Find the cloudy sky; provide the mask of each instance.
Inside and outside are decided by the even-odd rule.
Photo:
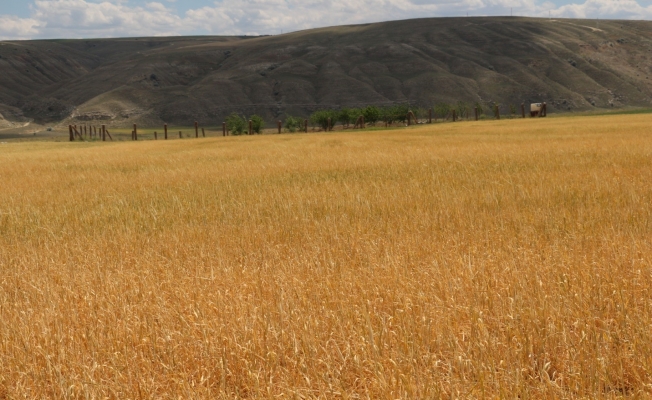
[[[111,37],[189,35],[275,34],[317,27],[422,17],[507,15],[554,17],[616,19],[652,19],[652,0],[160,0],[156,1],[140,0],[0,0],[0,40],[48,38],[90,38]]]

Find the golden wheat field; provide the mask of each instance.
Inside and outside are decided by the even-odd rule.
[[[406,129],[345,133],[278,135],[114,143],[13,143],[0,145],[0,398],[178,399],[259,398],[387,399],[468,398],[597,398],[652,396],[652,121],[650,115],[560,118],[432,125]]]

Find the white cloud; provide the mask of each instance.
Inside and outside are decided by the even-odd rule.
[[[149,2],[142,6],[131,6],[127,0],[33,0],[30,19],[0,15],[0,39],[51,38],[57,37],[74,38],[100,37],[151,36],[195,34],[233,35],[250,34],[273,34],[317,27],[422,17],[474,15],[508,15],[512,8],[515,15],[547,16],[549,10],[554,17],[593,18],[616,18],[643,19],[652,18],[652,6],[645,7],[635,0],[586,0],[582,3],[573,3],[559,7],[547,0],[274,0],[217,0],[212,5],[190,10],[179,16],[169,5],[177,0],[162,0]]]
[[[95,3],[84,0],[36,0],[32,9],[32,18],[40,22],[38,37],[99,37],[179,34],[182,19],[161,3],[155,2],[149,3],[144,7],[130,7],[121,1],[113,2],[106,1]]]
[[[443,0],[437,1],[413,0],[313,0],[304,1],[292,0],[232,0],[217,2],[213,7],[205,7],[187,12],[185,18],[195,23],[206,31],[217,34],[258,34],[275,33],[327,26],[385,21],[390,20],[424,17],[463,15],[467,12],[477,15],[492,14],[493,10],[509,11],[509,7],[534,12],[536,8],[533,0]]]
[[[28,18],[19,18],[14,16],[0,15],[0,40],[9,39],[28,39],[38,35],[40,27],[38,19]]]
[[[608,18],[619,19],[648,19],[652,17],[652,6],[644,7],[634,0],[587,0],[583,3],[579,4],[575,3],[562,6],[552,11],[551,14],[556,17],[585,18],[599,18],[604,19]]]

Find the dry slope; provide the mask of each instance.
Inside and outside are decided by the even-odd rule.
[[[196,119],[206,123],[218,123],[231,111],[262,114],[269,118],[291,113],[305,114],[316,108],[406,102],[427,106],[439,101],[496,102],[505,104],[544,100],[550,103],[550,112],[631,106],[649,106],[652,98],[651,64],[650,60],[652,23],[637,21],[600,21],[598,29],[595,21],[515,18],[442,18],[399,21],[366,25],[325,28],[267,37],[194,37],[0,42],[0,105],[6,118],[33,118],[39,122],[64,120],[69,117],[80,120],[94,119],[116,124],[134,121],[188,125]]]

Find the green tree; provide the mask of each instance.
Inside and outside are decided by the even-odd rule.
[[[409,105],[407,104],[398,104],[400,105],[395,105],[391,107],[391,111],[394,121],[398,121],[404,123],[407,121],[407,116],[410,110]]]
[[[374,125],[378,120],[380,120],[381,113],[379,108],[375,106],[368,106],[362,110],[362,115],[363,115],[365,119],[365,123]]]
[[[355,124],[360,116],[363,115],[362,110],[357,108],[354,108],[350,109],[350,118],[349,123],[351,124]]]
[[[351,114],[351,110],[348,108],[342,108],[337,115],[336,120],[340,122],[344,126],[348,127],[352,118]]]
[[[242,135],[245,131],[247,124],[247,122],[245,118],[234,112],[234,113],[230,114],[226,119],[226,124],[227,128],[232,135]]]
[[[337,118],[337,114],[331,110],[320,110],[313,113],[310,117],[310,121],[313,126],[320,126],[323,130],[327,130],[329,122],[329,118],[331,120],[331,124],[333,124]]]
[[[285,130],[291,133],[295,133],[301,129],[302,122],[300,118],[287,115],[285,121]]]
[[[257,134],[261,134],[264,128],[265,123],[262,117],[261,117],[257,115],[253,115],[249,118],[252,122],[252,128],[253,132]]]
[[[380,120],[387,123],[387,124],[391,124],[396,120],[394,115],[393,108],[392,106],[385,106],[387,107],[382,107],[380,110]]]

